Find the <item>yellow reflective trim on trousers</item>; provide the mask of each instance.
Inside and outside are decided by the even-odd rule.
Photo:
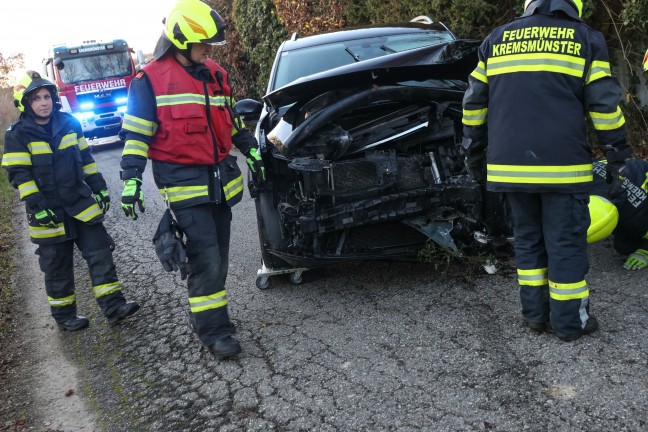
[[[39,190],[35,182],[35,181],[32,180],[18,185],[19,195],[20,199],[22,199],[34,193],[39,192]]]
[[[524,166],[487,164],[487,181],[493,182],[512,183],[547,184],[572,184],[593,181],[592,164],[588,164],[565,166]]]
[[[625,118],[619,106],[614,113],[602,113],[591,111],[589,113],[593,123],[595,130],[613,130],[619,128],[625,124]]]
[[[227,298],[225,290],[224,290],[208,296],[193,297],[189,297],[188,301],[190,305],[190,309],[192,313],[202,312],[207,310],[216,309],[227,305]]]
[[[83,211],[73,217],[84,222],[88,222],[97,216],[101,215],[103,213],[99,206],[95,203],[94,203]]]
[[[84,166],[83,167],[83,171],[85,176],[88,176],[94,174],[99,173],[96,163],[93,162]]]
[[[484,109],[473,110],[463,109],[462,123],[469,126],[477,126],[485,124],[487,121],[488,108],[482,108]]]
[[[147,136],[153,136],[157,129],[157,125],[153,122],[131,115],[125,114],[123,119],[122,128],[129,131],[141,134]]]
[[[230,199],[243,191],[244,187],[243,176],[239,175],[238,177],[231,181],[226,184],[223,188],[226,200],[230,201]]]
[[[490,58],[488,61],[487,76],[491,76],[509,73],[524,72],[551,72],[560,73],[581,78],[583,76],[585,65],[585,59],[579,57],[561,54],[539,53],[531,54],[516,54]]]
[[[78,141],[76,133],[71,133],[73,134],[68,134],[64,136],[63,137],[60,144],[58,148],[58,150],[64,150],[73,146],[78,145]]]
[[[122,290],[122,286],[121,282],[117,281],[92,287],[96,299]]]
[[[164,95],[156,96],[156,102],[158,107],[165,106],[189,104],[196,104],[205,105],[205,95],[201,94],[184,93],[186,94]],[[209,102],[211,106],[225,106],[227,105],[225,96],[209,96]]]
[[[587,77],[586,81],[586,85],[587,85],[599,79],[611,76],[611,71],[609,62],[603,61],[593,61],[590,66]]]
[[[549,286],[550,298],[561,301],[581,299],[589,297],[589,289],[585,280],[574,283],[562,284],[549,281]]]
[[[72,294],[72,295],[58,299],[48,296],[48,302],[51,307],[59,307],[68,306],[74,304],[76,299],[75,294]]]
[[[126,140],[122,154],[122,156],[128,155],[132,155],[141,156],[147,159],[148,155],[149,146],[144,142],[137,140]]]
[[[518,277],[518,281],[519,285],[524,286],[542,286],[548,284],[547,272],[547,268],[540,269],[535,269],[529,270],[517,269]]]
[[[486,66],[484,62],[480,60],[477,66],[473,71],[470,76],[486,84],[488,84],[488,79],[486,71]]]
[[[199,186],[186,186],[170,187],[159,189],[160,192],[163,198],[171,202],[177,202],[194,198],[202,196],[208,196],[208,186],[204,185]]]
[[[65,229],[63,223],[59,223],[56,228],[44,227],[39,227],[29,226],[30,237],[36,239],[41,239],[52,238],[65,235]]]
[[[89,146],[85,137],[81,136],[78,139],[78,145],[80,150],[84,150],[88,148]]]
[[[6,153],[3,155],[2,164],[0,164],[4,167],[13,166],[32,166],[31,157],[29,153],[25,152],[14,152],[10,153]]]
[[[48,154],[52,154],[52,151],[50,146],[49,143],[42,141],[34,141],[36,142],[31,142],[27,144],[30,153],[33,155]]]

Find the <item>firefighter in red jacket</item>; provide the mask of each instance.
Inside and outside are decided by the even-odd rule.
[[[21,112],[20,119],[8,129],[5,135],[5,151],[2,162],[11,183],[19,192],[20,199],[24,201],[28,216],[30,240],[38,246],[39,265],[45,276],[45,287],[52,315],[61,330],[75,331],[88,327],[89,319],[78,315],[75,291],[73,249],[75,242],[88,266],[94,295],[103,313],[111,323],[119,322],[139,309],[137,302],[126,302],[112,257],[114,243],[102,223],[110,202],[105,180],[99,171],[78,122],[72,115],[61,112],[55,85],[34,71],[26,71],[14,89],[14,104]]]
[[[120,135],[125,141],[121,164],[122,176],[125,186],[122,196],[122,207],[127,215],[137,220],[137,207],[144,212],[144,201],[141,188],[142,176],[148,158],[152,160],[153,176],[161,195],[173,212],[180,228],[186,237],[186,253],[188,261],[188,291],[191,322],[200,340],[217,359],[237,355],[241,350],[239,343],[231,336],[234,329],[228,314],[225,281],[227,277],[232,206],[241,200],[243,189],[243,179],[234,156],[228,154],[233,143],[245,155],[251,170],[259,181],[265,180],[265,173],[256,141],[236,114],[226,71],[208,57],[213,44],[223,44],[225,24],[217,13],[199,0],[179,0],[165,20],[165,27],[154,52],[155,60],[144,67],[132,82],[129,91],[128,108]]]
[[[593,179],[591,153],[587,142],[584,115],[589,114],[608,162],[609,178],[618,178],[632,152],[626,141],[625,120],[619,106],[621,95],[618,83],[611,75],[606,43],[602,35],[581,22],[583,0],[527,0],[522,16],[494,30],[484,41],[479,51],[479,62],[469,79],[470,86],[463,100],[464,147],[468,172],[479,181],[486,180],[487,191],[502,192],[509,207],[513,224],[523,322],[535,331],[552,330],[562,340],[574,340],[597,329],[599,324],[590,313],[589,290],[585,277],[589,269],[586,235],[589,224],[588,195]],[[482,161],[485,155],[487,165],[484,173]]]

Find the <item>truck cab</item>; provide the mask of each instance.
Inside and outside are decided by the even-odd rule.
[[[53,46],[43,64],[46,75],[57,85],[62,105],[62,110],[73,114],[81,123],[84,135],[90,139],[116,135],[120,129],[126,109],[128,88],[137,71],[131,54],[133,51],[124,39],[116,39],[108,41],[86,41],[80,44],[70,45],[63,44]]]

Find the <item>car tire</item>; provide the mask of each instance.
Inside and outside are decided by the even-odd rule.
[[[272,207],[272,192],[261,192],[255,201],[258,231],[261,254],[262,259],[265,266],[270,269],[287,268],[293,267],[285,261],[277,257],[270,252],[269,246],[281,244],[282,240],[281,229],[279,225],[279,215],[277,210]]]

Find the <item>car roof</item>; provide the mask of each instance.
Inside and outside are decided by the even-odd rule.
[[[382,36],[389,36],[393,35],[432,31],[438,31],[452,34],[446,26],[441,23],[434,23],[430,24],[414,22],[406,23],[386,24],[337,30],[310,36],[293,38],[284,42],[281,47],[280,51],[287,51],[319,45],[351,40]]]

